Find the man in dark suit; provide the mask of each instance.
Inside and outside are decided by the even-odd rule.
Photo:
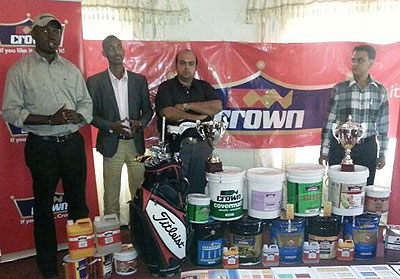
[[[125,53],[121,42],[117,37],[110,35],[102,41],[103,55],[108,59],[109,69],[88,78],[87,83],[88,89],[93,101],[93,120],[91,124],[99,129],[96,145],[97,149],[103,156],[104,200],[104,214],[120,213],[119,199],[120,195],[121,175],[123,164],[127,165],[128,172],[129,188],[132,198],[135,196],[136,191],[143,181],[143,164],[134,161],[137,155],[144,153],[145,149],[143,129],[151,119],[153,114],[149,98],[147,79],[142,75],[128,71],[124,67],[123,62]]]

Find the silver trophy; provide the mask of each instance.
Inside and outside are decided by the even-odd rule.
[[[366,130],[366,126],[365,123],[360,124],[353,122],[350,114],[348,117],[348,121],[339,125],[335,123],[333,125],[332,130],[334,138],[341,144],[345,152],[345,155],[341,162],[341,171],[352,172],[354,171],[354,164],[352,159],[350,155],[351,153],[351,149],[357,144],[364,134]]]
[[[210,121],[204,122],[196,121],[196,128],[198,132],[204,140],[209,140],[213,150],[212,154],[207,158],[206,165],[206,171],[210,173],[220,172],[223,171],[222,166],[222,162],[220,158],[214,151],[215,146],[216,146],[222,137],[226,130],[227,126],[227,121],[226,117],[219,121]]]

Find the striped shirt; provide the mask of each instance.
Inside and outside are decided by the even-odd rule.
[[[332,133],[332,126],[335,121],[339,125],[347,121],[348,115],[352,115],[352,121],[356,123],[365,123],[366,127],[363,138],[366,138],[374,135],[378,136],[379,148],[379,158],[384,158],[387,150],[388,142],[389,112],[387,92],[385,86],[369,76],[370,83],[365,88],[361,89],[357,82],[353,79],[336,84],[332,91],[330,101],[330,108],[322,130],[322,134],[321,155],[328,155],[331,140],[335,140]]]

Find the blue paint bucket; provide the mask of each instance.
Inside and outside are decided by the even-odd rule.
[[[224,227],[220,221],[214,221],[209,223],[201,224],[193,224],[194,233],[194,237],[193,248],[191,252],[191,257],[194,264],[202,266],[210,266],[217,265],[221,264],[222,257],[223,239],[223,231]]]
[[[370,259],[375,258],[376,254],[378,234],[379,223],[380,219],[380,215],[374,214],[365,214],[354,217],[354,221],[352,227],[352,235],[355,246],[355,252],[354,259]]]
[[[280,253],[280,263],[288,264],[300,262],[302,259],[302,249],[304,241],[305,221],[303,218],[296,218],[290,221],[286,220],[282,220],[278,219],[272,221],[271,238],[272,242],[278,245]]]

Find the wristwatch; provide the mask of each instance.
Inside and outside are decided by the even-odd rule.
[[[187,103],[183,103],[183,107],[184,111],[188,111],[189,109],[188,108],[188,104]]]

